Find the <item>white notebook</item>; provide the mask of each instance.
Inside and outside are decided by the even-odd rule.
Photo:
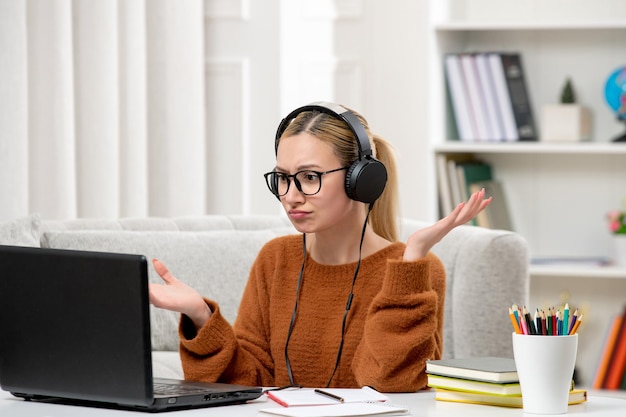
[[[361,416],[394,416],[409,415],[409,409],[405,407],[391,404],[384,402],[376,402],[374,403],[340,403],[332,405],[307,406],[291,407],[281,407],[261,409],[259,413],[289,417],[338,417]]]
[[[369,387],[364,387],[360,388],[332,388],[316,389],[308,388],[267,391],[268,397],[284,407],[299,406],[326,405],[331,405],[339,403],[372,402],[384,402],[390,400],[387,396]]]

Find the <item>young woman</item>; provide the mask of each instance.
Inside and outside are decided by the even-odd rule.
[[[439,259],[429,250],[453,228],[467,222],[489,205],[491,198],[484,199],[484,190],[476,193],[437,223],[414,233],[405,244],[397,241],[397,177],[395,163],[389,143],[371,133],[364,118],[355,112],[333,103],[314,103],[295,110],[281,122],[276,137],[276,167],[265,175],[270,190],[280,201],[287,215],[300,234],[279,237],[267,243],[261,250],[251,269],[236,321],[232,327],[222,316],[217,302],[205,298],[172,276],[162,263],[155,259],[154,267],[166,284],[151,284],[150,294],[153,305],[182,313],[180,329],[180,351],[186,379],[270,386],[360,387],[367,385],[385,392],[416,391],[426,386],[425,360],[441,358],[445,283],[445,271]]]

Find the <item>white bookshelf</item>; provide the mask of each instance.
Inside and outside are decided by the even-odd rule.
[[[626,126],[619,123],[604,100],[604,84],[611,71],[626,63],[626,3],[614,0],[582,1],[560,0],[515,2],[511,0],[476,0],[471,2],[456,0],[430,0],[431,15],[429,65],[429,108],[432,179],[436,179],[435,157],[440,154],[472,154],[492,165],[495,178],[502,181],[515,230],[527,239],[532,257],[583,256],[614,257],[613,248],[605,217],[608,210],[620,208],[626,196],[626,143],[612,143],[611,139],[626,131]],[[453,137],[452,115],[447,107],[443,58],[446,53],[477,52],[483,51],[519,52],[521,56],[536,126],[541,130],[541,110],[543,105],[556,103],[567,76],[572,79],[579,103],[592,109],[592,138],[589,142],[567,143],[540,142],[492,143],[464,143]],[[584,383],[591,382],[610,315],[621,312],[626,299],[626,269],[614,267],[531,265],[530,307],[566,300],[588,311],[588,320],[581,329],[579,360],[580,376]]]

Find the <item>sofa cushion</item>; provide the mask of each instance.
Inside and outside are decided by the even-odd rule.
[[[0,244],[7,245],[38,247],[39,245],[41,220],[39,215],[33,213],[33,215],[26,217],[4,222],[0,222]]]
[[[41,247],[123,253],[142,254],[149,260],[157,258],[166,264],[174,276],[191,286],[204,296],[218,301],[223,315],[231,322],[235,319],[241,296],[252,264],[258,252],[267,241],[277,236],[294,232],[292,228],[280,228],[271,230],[248,231],[229,230],[202,232],[139,231],[88,231],[74,230],[42,233]],[[179,314],[155,308],[151,306],[152,338],[152,350],[178,350],[178,329]],[[151,282],[162,283],[149,261],[149,278]]]

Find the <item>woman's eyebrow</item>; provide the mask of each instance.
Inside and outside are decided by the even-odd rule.
[[[308,164],[304,165],[301,165],[296,168],[296,172],[304,170],[321,169],[321,166],[316,164]],[[288,172],[288,170],[280,167],[281,166],[275,166],[274,170],[281,172]]]

